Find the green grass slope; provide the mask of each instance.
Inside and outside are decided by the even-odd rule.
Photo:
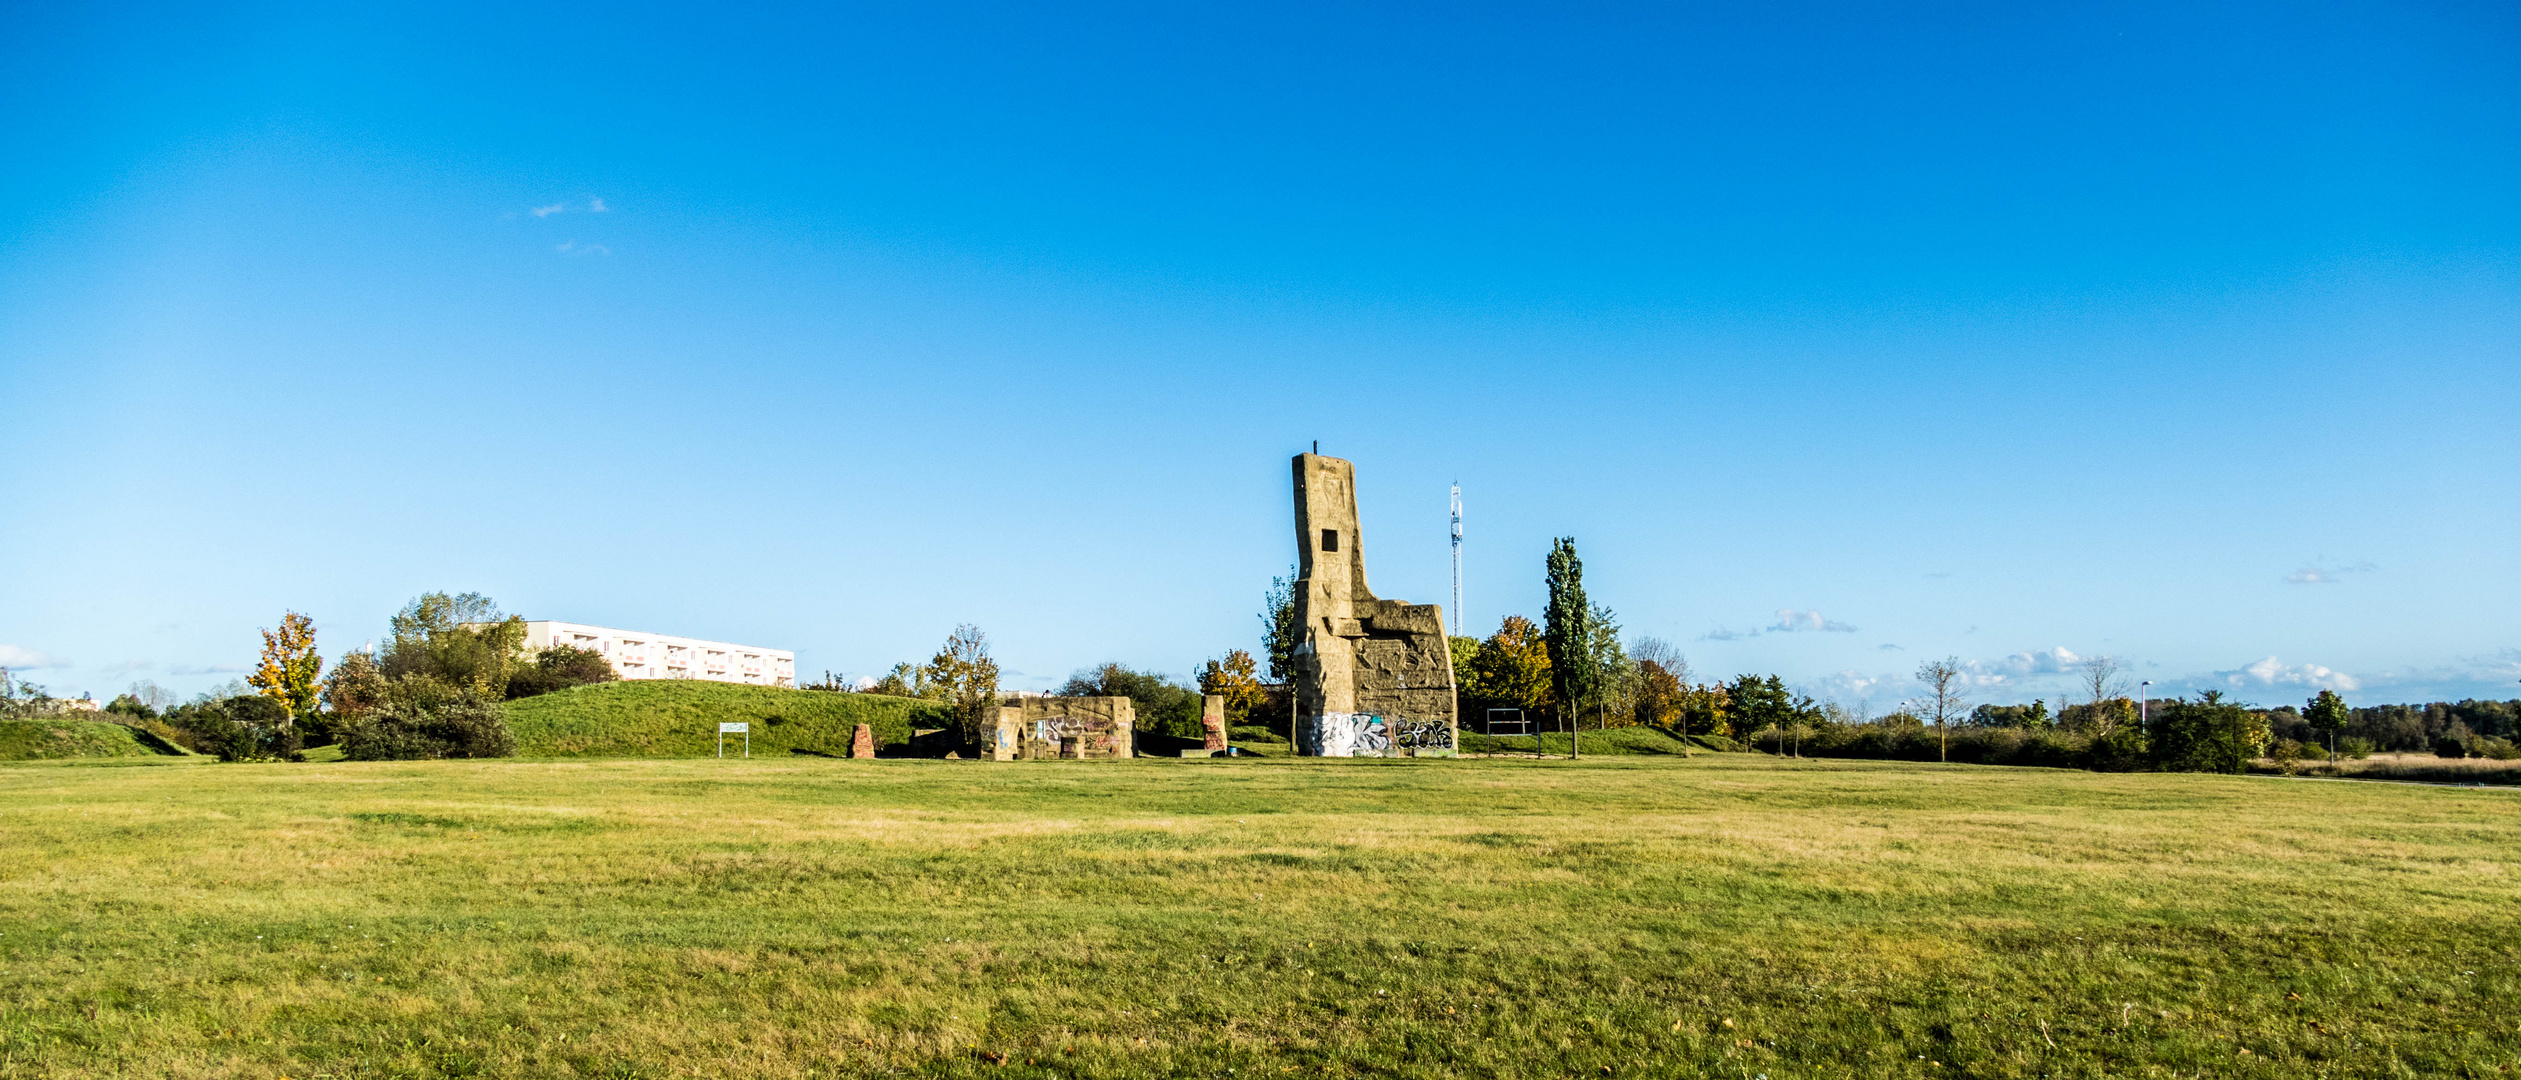
[[[155,756],[158,752],[137,739],[131,729],[116,723],[62,719],[0,720],[0,760],[25,760],[112,757],[136,757]]]
[[[793,749],[846,755],[857,723],[871,724],[879,747],[907,743],[914,727],[937,727],[946,723],[942,709],[932,703],[875,695],[835,693],[685,680],[658,680],[596,684],[507,703],[508,722],[516,738],[518,755],[532,757],[696,757],[716,754],[718,723],[742,721],[752,724],[751,745],[753,754],[788,756]],[[740,736],[729,736],[729,754],[742,744]]]

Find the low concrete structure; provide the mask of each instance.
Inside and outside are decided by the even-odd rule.
[[[791,651],[553,621],[528,621],[525,646],[529,651],[564,644],[602,654],[622,680],[678,678],[794,688],[795,658]]]
[[[1201,720],[1204,738],[1204,750],[1211,755],[1223,752],[1229,747],[1225,721],[1224,697],[1220,695],[1204,695]]]
[[[1002,698],[987,751],[994,760],[1061,758],[1127,758],[1135,755],[1134,704],[1128,697],[1065,697],[1022,693]]]
[[[856,724],[853,736],[850,757],[854,759],[871,759],[875,757],[875,746],[870,724]]]
[[[1293,592],[1297,630],[1294,712],[1298,754],[1331,756],[1451,756],[1459,745],[1453,662],[1440,606],[1376,598],[1367,584],[1352,462],[1313,454],[1293,458],[1295,518],[1300,573]]]

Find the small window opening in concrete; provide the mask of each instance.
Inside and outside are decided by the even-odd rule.
[[[1337,552],[1339,548],[1337,530],[1326,529],[1321,531],[1321,549],[1326,552]]]

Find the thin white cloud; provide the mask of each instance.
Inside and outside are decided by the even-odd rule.
[[[2342,691],[2353,691],[2361,688],[2361,682],[2349,674],[2315,664],[2287,665],[2272,655],[2239,669],[2213,672],[2213,679],[2234,688],[2301,687]]]
[[[2373,572],[2378,569],[2376,565],[2367,560],[2351,564],[2327,564],[2317,561],[2306,564],[2283,578],[2284,582],[2290,584],[2335,584],[2347,575]]]
[[[170,674],[184,676],[218,674],[240,674],[249,671],[248,667],[233,665],[211,665],[207,666],[171,666],[166,669]]]
[[[530,212],[538,219],[565,212],[568,206],[564,203],[533,208]]]
[[[101,674],[109,678],[118,678],[124,675],[152,669],[155,665],[151,660],[131,660],[107,665],[100,669]]]
[[[1877,649],[1883,651],[1905,651],[1903,646],[1896,644],[1888,643],[1884,643],[1877,646]]]
[[[1779,621],[1765,629],[1775,632],[1820,632],[1853,633],[1858,629],[1854,626],[1825,618],[1819,611],[1807,610],[1779,609],[1776,614]]]
[[[1758,636],[1758,631],[1739,632],[1720,627],[1702,636],[1701,640],[1726,642],[1744,640]]]
[[[572,255],[599,255],[608,256],[612,253],[608,246],[595,243],[581,244],[573,239],[556,245],[556,252]]]
[[[67,661],[57,660],[46,652],[9,644],[0,644],[0,666],[16,670],[28,670],[70,666]]]
[[[590,203],[588,207],[589,212],[600,213],[608,212],[609,208],[601,197],[591,199]]]
[[[2016,653],[1987,665],[1992,670],[2010,677],[2024,677],[2061,674],[2071,671],[2089,659],[2060,646],[2045,650]]]

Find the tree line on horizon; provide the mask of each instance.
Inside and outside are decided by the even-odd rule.
[[[1651,635],[1623,641],[1616,613],[1587,599],[1572,538],[1559,538],[1544,565],[1550,599],[1542,622],[1508,614],[1489,637],[1450,637],[1459,718],[1474,730],[1491,710],[1512,710],[1561,732],[1644,726],[1713,748],[1749,747],[1781,753],[2089,767],[2240,770],[2264,754],[2277,760],[2428,751],[2444,757],[2521,758],[2521,699],[2352,706],[2323,688],[2300,706],[2254,707],[2214,690],[2139,703],[2126,695],[2124,671],[2112,657],[2094,657],[2079,667],[2081,700],[2052,711],[2044,698],[2025,704],[1971,703],[1966,670],[1956,656],[1924,662],[1916,673],[1924,692],[1881,717],[1792,690],[1779,675],[1743,673],[1727,681],[1697,682],[1681,650]],[[97,711],[81,711],[0,667],[0,720],[68,716],[120,721],[187,749],[231,760],[297,759],[306,748],[338,742],[353,759],[501,756],[514,750],[501,707],[506,701],[617,678],[602,654],[563,645],[524,650],[525,623],[479,593],[427,593],[392,615],[382,649],[345,652],[326,673],[310,618],[291,611],[263,635],[261,660],[250,676],[183,701],[145,680]],[[1144,732],[1196,739],[1203,694],[1219,694],[1240,737],[1291,740],[1296,628],[1292,569],[1263,592],[1259,652],[1235,649],[1207,662],[1185,683],[1114,660],[1078,670],[1055,692],[1063,696],[1129,696]],[[987,708],[1000,699],[999,670],[981,629],[964,623],[926,664],[899,664],[861,687],[832,674],[800,689],[902,696],[943,704],[966,750],[982,745]]]

